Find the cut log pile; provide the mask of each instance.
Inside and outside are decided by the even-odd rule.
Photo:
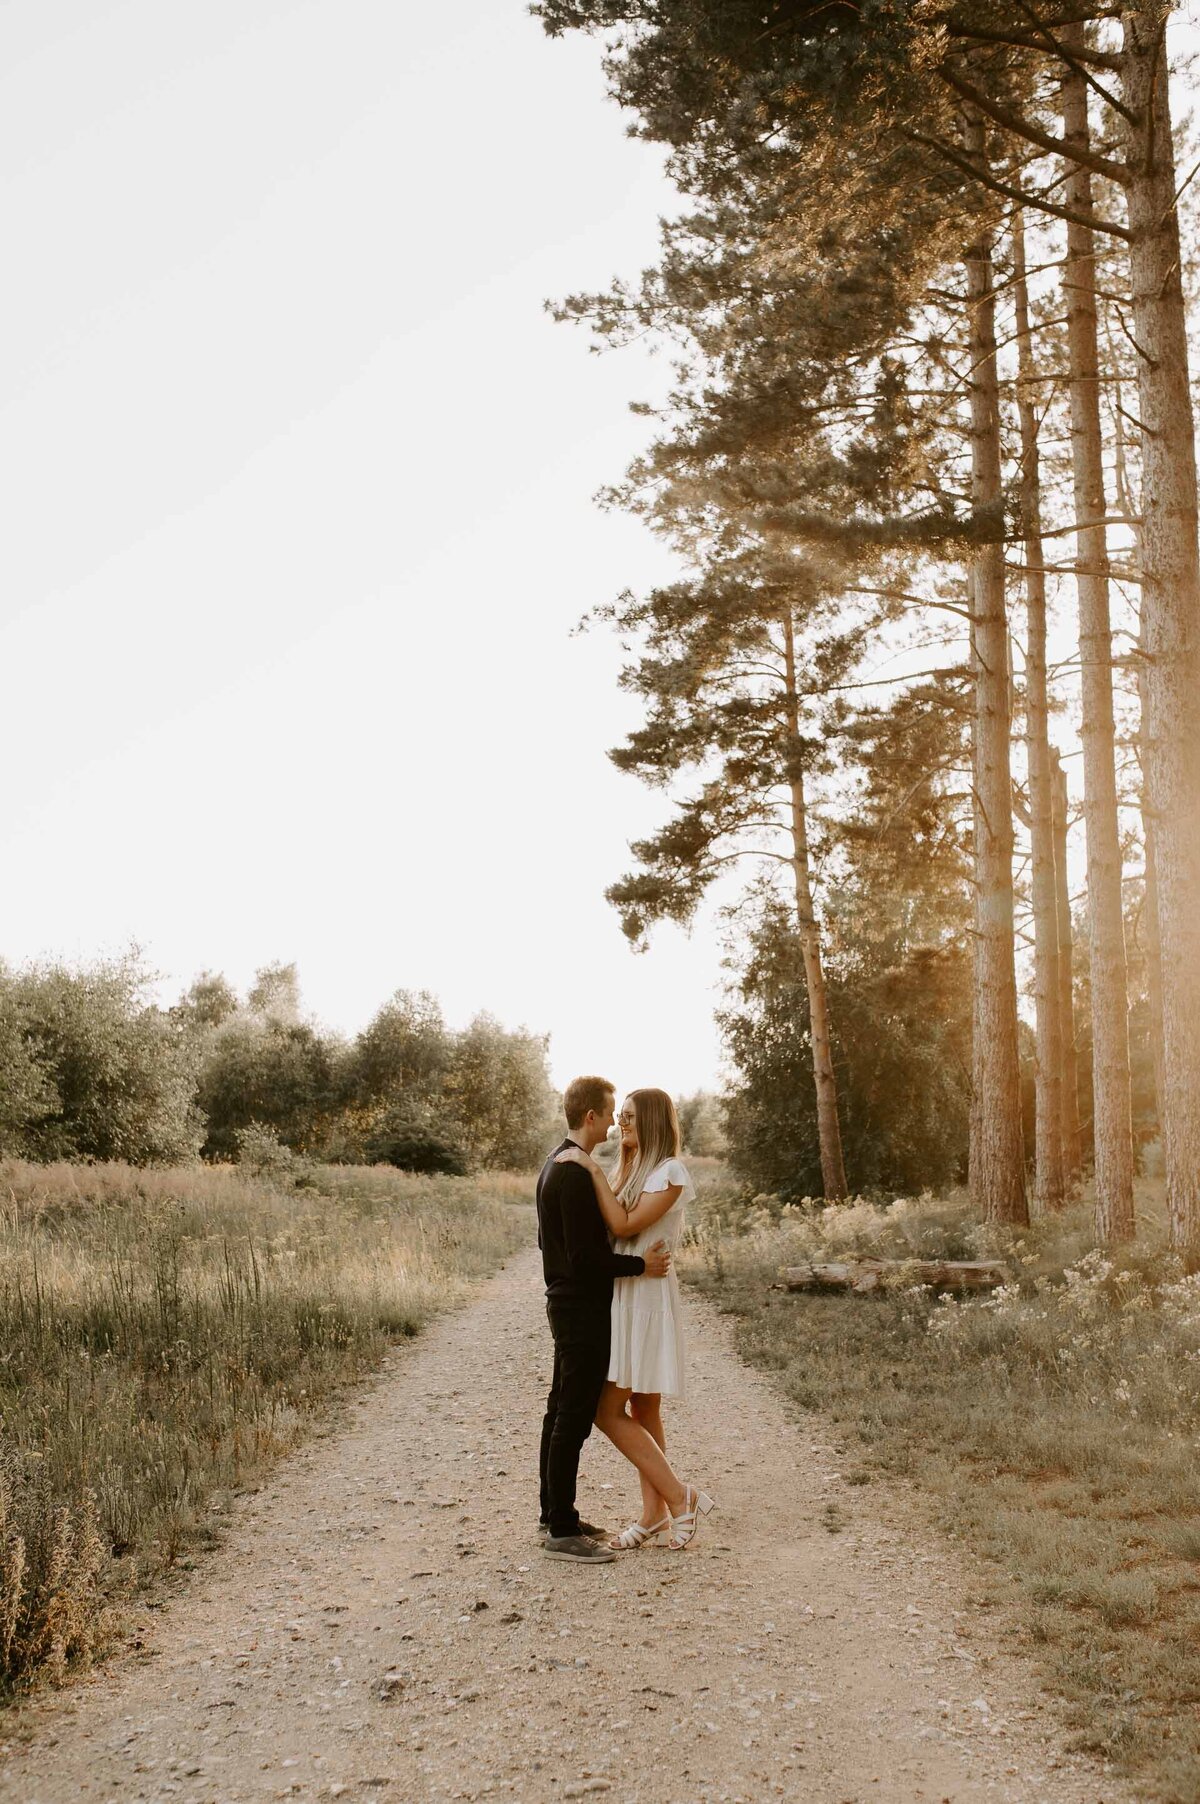
[[[880,1288],[888,1277],[902,1276],[911,1285],[925,1285],[937,1291],[977,1292],[991,1289],[1008,1281],[1012,1275],[1003,1261],[958,1261],[890,1260],[865,1258],[854,1261],[799,1265],[783,1268],[781,1288],[793,1292],[830,1290],[866,1294]]]

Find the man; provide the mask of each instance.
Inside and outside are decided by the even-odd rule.
[[[573,1079],[563,1096],[568,1135],[548,1157],[537,1182],[539,1245],[542,1251],[548,1314],[554,1345],[553,1377],[542,1430],[540,1460],[541,1522],[547,1530],[542,1549],[551,1558],[603,1564],[616,1556],[580,1521],[575,1501],[580,1452],[590,1432],[608,1371],[613,1278],[630,1276],[665,1277],[671,1260],[664,1242],[658,1242],[645,1257],[612,1253],[589,1175],[579,1164],[556,1164],[556,1155],[573,1143],[590,1153],[606,1139],[615,1119],[615,1087],[598,1076]]]

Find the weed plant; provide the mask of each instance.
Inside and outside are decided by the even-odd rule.
[[[109,1644],[122,1624],[121,1602],[215,1539],[216,1525],[232,1494],[255,1483],[397,1338],[413,1334],[531,1235],[528,1179],[500,1173],[467,1179],[417,1177],[383,1168],[306,1167],[292,1160],[251,1172],[239,1167],[156,1169],[0,1162],[0,1692],[22,1689],[41,1676],[56,1680]]]
[[[968,1543],[979,1577],[963,1607],[984,1610],[1007,1596],[1071,1721],[1076,1745],[1115,1762],[1134,1779],[1139,1796],[1192,1804],[1200,1790],[1200,1276],[1187,1276],[1166,1248],[1160,1199],[1147,1189],[1140,1197],[1138,1240],[1112,1255],[1096,1250],[1086,1201],[1014,1235],[974,1223],[963,1196],[792,1208],[765,1197],[747,1203],[718,1181],[700,1201],[681,1271],[735,1317],[742,1355],[770,1371],[789,1398],[832,1418],[844,1442],[845,1477],[858,1486],[894,1476],[915,1479],[942,1526]],[[1011,1265],[1012,1281],[988,1296],[939,1300],[902,1271],[888,1289],[869,1297],[784,1292],[771,1288],[783,1266],[859,1255],[889,1258],[1002,1257]]]

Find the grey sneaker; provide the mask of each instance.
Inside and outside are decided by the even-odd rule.
[[[543,1552],[547,1557],[588,1563],[604,1563],[614,1560],[616,1556],[613,1550],[583,1534],[563,1537],[547,1536],[543,1543]]]
[[[600,1526],[580,1520],[579,1533],[592,1539],[603,1540],[607,1538],[608,1531]],[[539,1520],[537,1527],[537,1535],[540,1542],[544,1544],[550,1533],[549,1527],[546,1522]]]

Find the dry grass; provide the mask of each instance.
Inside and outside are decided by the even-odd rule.
[[[474,1179],[420,1178],[382,1168],[321,1168],[250,1175],[235,1167],[140,1170],[125,1166],[38,1166],[0,1161],[0,1688],[14,1690],[43,1677],[58,1679],[110,1641],[120,1622],[120,1601],[211,1543],[231,1493],[255,1482],[397,1338],[416,1333],[436,1310],[454,1302],[530,1236],[530,1179],[493,1174]]]
[[[764,1197],[747,1210],[717,1184],[701,1200],[698,1231],[683,1261],[683,1272],[737,1317],[740,1351],[768,1371],[798,1404],[825,1412],[842,1436],[847,1478],[862,1485],[900,1475],[916,1480],[944,1526],[979,1557],[976,1605],[1014,1601],[1031,1645],[1073,1723],[1076,1743],[1112,1760],[1133,1778],[1141,1796],[1191,1804],[1200,1791],[1200,1277],[1186,1278],[1165,1248],[1158,1197],[1142,1194],[1139,1242],[1111,1261],[1094,1252],[1086,1206],[1044,1221],[1015,1238],[973,1224],[961,1197],[793,1212]],[[785,1294],[770,1288],[782,1264],[859,1252],[896,1256],[1006,1256],[1014,1281],[993,1298],[941,1302],[905,1283],[876,1298]]]

